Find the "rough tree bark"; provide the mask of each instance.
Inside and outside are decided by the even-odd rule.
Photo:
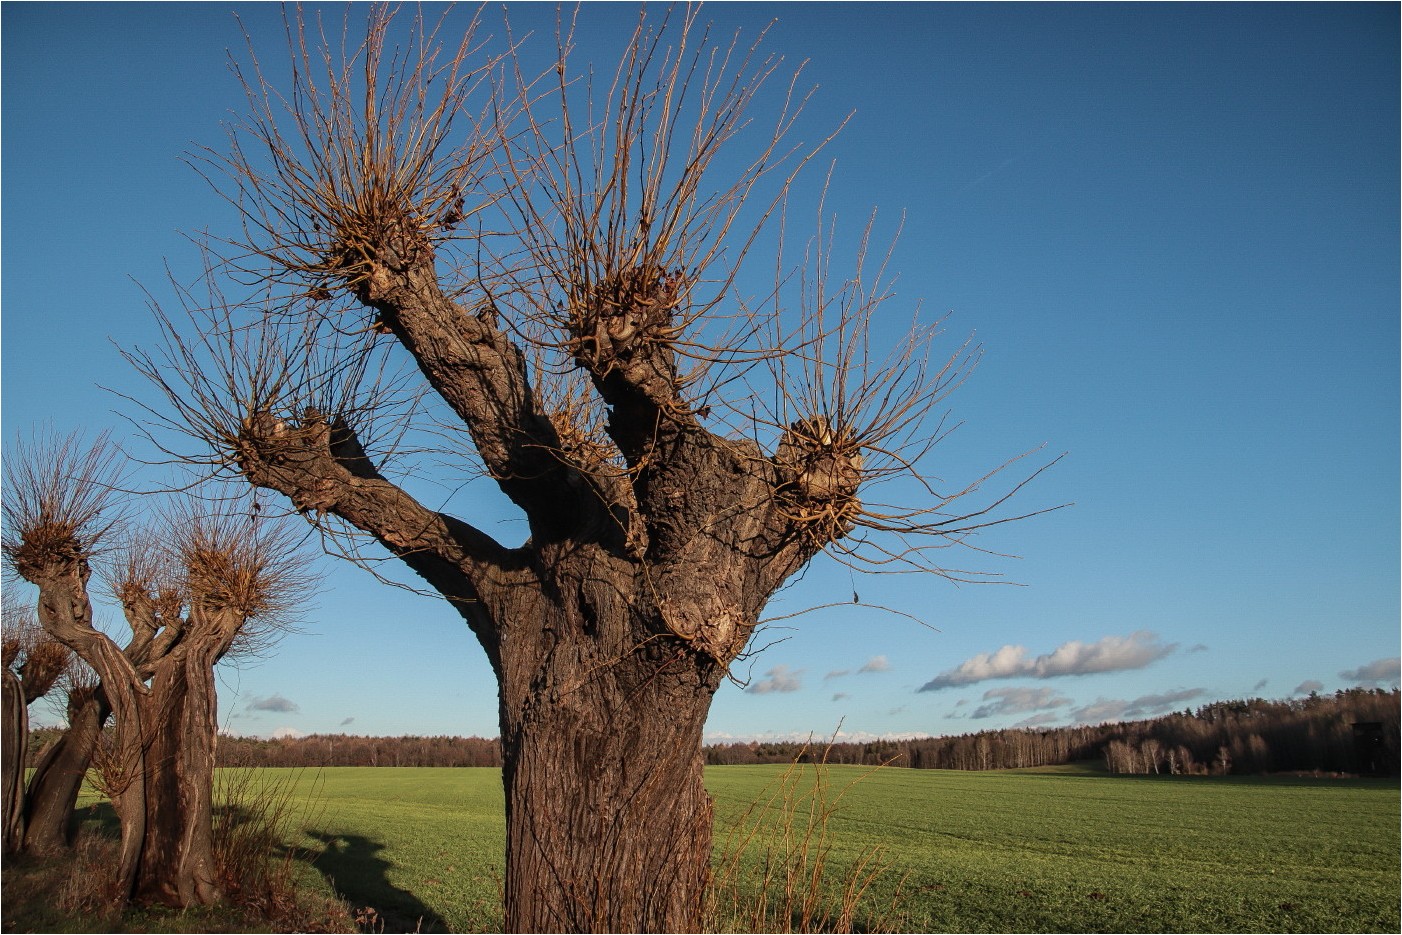
[[[25,847],[28,838],[30,803],[36,791],[32,783],[26,786],[25,775],[29,735],[28,705],[48,694],[60,677],[70,668],[71,656],[67,648],[45,635],[31,612],[10,599],[8,593],[4,605],[3,671],[4,675],[3,718],[3,769],[4,853],[12,853]]]
[[[161,711],[160,719],[150,718],[153,728],[145,759],[145,810],[148,818],[135,897],[138,903],[185,907],[217,904],[224,896],[218,879],[212,839],[212,793],[217,720],[214,710],[213,662],[203,654],[180,646],[159,662],[151,682],[147,710]]]
[[[127,656],[108,636],[92,626],[92,606],[86,589],[91,573],[84,549],[78,547],[72,531],[58,537],[36,536],[11,554],[17,572],[39,588],[38,618],[45,630],[81,657],[97,674],[117,722],[115,749],[110,768],[114,774],[108,780],[114,809],[120,818],[121,838],[114,897],[124,901],[134,891],[145,830],[144,791],[140,697],[145,688]]]
[[[718,439],[676,403],[676,365],[667,343],[640,340],[630,355],[598,362],[597,385],[615,415],[611,430],[634,469],[631,476],[594,472],[563,456],[567,443],[534,404],[523,357],[487,316],[453,303],[441,293],[426,244],[399,228],[387,236],[360,296],[415,354],[426,376],[467,423],[492,474],[529,517],[533,537],[520,549],[506,549],[464,522],[426,509],[378,474],[354,434],[341,420],[308,410],[295,425],[263,411],[243,420],[237,463],[252,483],[284,493],[299,510],[335,514],[372,534],[454,603],[477,634],[497,670],[508,817],[506,928],[515,931],[681,931],[699,928],[710,850],[711,805],[702,785],[701,733],[713,694],[747,641],[769,596],[822,545],[790,511],[803,504],[826,517],[850,508],[860,475],[854,456],[807,427],[792,428],[776,456],[767,458],[752,442]],[[616,311],[664,330],[672,311],[660,297],[644,293]],[[629,272],[658,290],[658,278],[643,270]]]
[[[225,898],[213,839],[213,788],[218,722],[214,667],[241,638],[248,640],[256,628],[274,624],[285,609],[286,593],[304,591],[309,578],[292,570],[298,560],[280,524],[258,526],[256,522],[191,507],[166,516],[168,551],[161,555],[137,547],[131,551],[115,588],[134,637],[125,651],[144,687],[138,702],[144,727],[141,766],[142,806],[146,819],[134,896],[139,903],[186,907],[216,904]]]
[[[11,671],[7,662],[2,672],[3,680],[3,732],[0,736],[4,748],[0,750],[0,762],[3,766],[3,848],[5,853],[12,853],[20,849],[24,838],[24,781],[28,734],[28,719],[23,687],[18,677]]]

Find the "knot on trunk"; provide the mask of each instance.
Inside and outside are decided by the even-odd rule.
[[[11,550],[10,558],[17,573],[26,580],[33,582],[39,578],[79,564],[86,566],[86,560],[91,552],[91,545],[83,539],[76,524],[66,519],[42,517],[19,530],[18,542]]]
[[[699,651],[710,656],[722,665],[729,665],[744,647],[755,624],[745,616],[737,606],[726,602],[712,590],[705,594],[697,593],[693,599],[683,600],[661,599],[658,604],[659,615],[667,630]]]
[[[777,470],[775,497],[780,510],[806,536],[823,545],[842,538],[854,529],[861,507],[856,495],[862,481],[864,463],[859,444],[820,415],[793,422],[786,431],[773,461]]]
[[[547,416],[558,441],[558,454],[565,463],[596,477],[618,476],[622,470],[616,463],[619,451],[608,439],[602,426],[596,422],[590,422],[588,413],[582,407],[570,406],[564,411],[549,411]]]
[[[669,272],[658,266],[649,264],[618,271],[594,283],[570,299],[567,324],[571,336],[566,345],[576,364],[601,378],[651,344],[668,344],[676,335],[671,324],[674,310],[681,304],[688,281],[682,269]]]
[[[299,421],[291,422],[264,409],[252,413],[242,419],[236,443],[236,458],[241,468],[248,470],[255,468],[259,463],[274,464],[284,463],[298,453],[323,452],[328,449],[331,427],[326,416],[313,407],[307,407]]]
[[[327,224],[331,233],[320,250],[320,260],[307,270],[314,282],[309,297],[319,301],[331,300],[334,286],[345,287],[364,305],[378,308],[389,301],[395,288],[404,282],[408,270],[433,260],[432,233],[443,225],[435,217],[423,217],[406,206],[399,194],[372,189],[361,193],[354,201],[336,204],[337,211]]]
[[[342,418],[329,416],[313,407],[308,407],[297,422],[290,422],[265,409],[243,418],[235,445],[235,459],[241,469],[255,484],[278,490],[289,497],[299,511],[327,512],[334,506],[341,486],[340,479],[326,472],[335,465],[353,474],[364,472],[364,464],[368,459]]]

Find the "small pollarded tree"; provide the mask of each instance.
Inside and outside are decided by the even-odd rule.
[[[37,618],[46,633],[79,656],[97,676],[98,707],[72,727],[85,731],[71,746],[72,761],[93,760],[119,819],[122,837],[113,898],[186,907],[213,904],[224,897],[212,839],[212,791],[217,725],[215,664],[240,645],[260,645],[286,625],[293,605],[307,596],[311,585],[290,524],[192,500],[178,501],[145,530],[128,526],[115,535],[112,522],[119,454],[103,439],[86,449],[71,437],[16,444],[6,461],[3,552],[9,569],[38,588]],[[98,554],[132,633],[125,647],[94,623],[89,584]],[[112,713],[113,732],[103,743],[97,740],[106,707]]]
[[[3,731],[0,764],[3,768],[4,851],[9,854],[24,847],[30,801],[25,778],[29,728],[28,705],[49,694],[70,668],[72,656],[67,647],[50,637],[39,625],[32,610],[18,601],[10,590],[3,598]]]
[[[69,845],[78,793],[86,775],[100,730],[109,713],[94,673],[64,645],[40,626],[32,606],[25,605],[14,589],[7,589],[4,599],[6,683],[4,764],[6,789],[6,852],[50,853]],[[40,698],[59,694],[66,699],[67,728],[39,754],[32,776],[23,781],[27,755],[27,705]]]
[[[79,659],[65,671],[62,688],[65,696],[67,728],[41,752],[26,788],[23,850],[32,853],[49,853],[70,845],[77,798],[88,772],[101,730],[111,714],[95,673]]]
[[[687,931],[699,925],[711,843],[711,805],[702,784],[701,732],[715,691],[744,651],[773,593],[824,549],[853,565],[975,579],[938,561],[939,549],[964,543],[1022,483],[965,507],[986,477],[947,491],[928,474],[928,453],[946,432],[940,404],[975,364],[977,347],[931,357],[936,328],[917,325],[883,351],[870,325],[890,293],[884,257],[861,244],[850,275],[838,275],[825,222],[792,273],[782,237],[790,182],[816,151],[785,142],[804,103],[792,82],[775,94],[764,129],[748,113],[778,66],[736,39],[714,43],[693,9],[640,18],[614,70],[576,66],[572,23],[562,19],[548,68],[533,73],[516,38],[497,56],[476,40],[476,20],[443,51],[443,30],[416,18],[401,47],[389,38],[391,13],[374,7],[363,41],[299,18],[289,23],[290,69],[283,85],[258,60],[239,70],[250,107],[223,147],[195,159],[243,218],[241,231],[206,243],[207,271],[199,290],[177,286],[181,315],[156,306],[165,341],[128,357],[163,391],[149,435],[171,455],[282,495],[338,550],[371,563],[370,542],[399,558],[464,617],[498,675],[507,816],[506,929],[513,931]],[[413,496],[402,478],[422,466],[428,461],[488,476],[524,515],[530,535],[514,546]],[[764,241],[769,281],[754,300],[739,285],[746,257]],[[885,483],[915,498],[905,506],[879,504],[872,493]],[[199,442],[185,447],[164,433],[172,429]]]

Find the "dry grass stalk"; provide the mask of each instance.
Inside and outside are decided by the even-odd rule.
[[[834,831],[831,824],[843,798],[868,772],[834,794],[827,771],[827,748],[817,762],[810,762],[806,745],[787,769],[770,784],[761,798],[752,803],[728,832],[719,852],[707,896],[707,929],[715,931],[756,932],[839,932],[892,930],[900,898],[900,887],[889,905],[873,906],[868,899],[874,884],[892,869],[893,862],[885,845],[868,846],[844,867],[833,864]]]
[[[306,780],[302,770],[280,771],[233,765],[217,771],[215,794],[214,851],[224,887],[233,902],[252,911],[259,917],[275,923],[291,921],[301,913],[297,890],[299,863],[306,855],[290,842],[303,829],[314,825],[319,817],[319,776],[310,780],[314,787],[306,806],[298,807],[299,785]]]

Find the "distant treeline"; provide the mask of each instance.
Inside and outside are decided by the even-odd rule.
[[[1258,699],[1218,702],[1149,720],[1067,728],[1017,728],[944,737],[857,743],[739,743],[707,747],[707,762],[713,765],[788,762],[799,756],[835,763],[876,764],[881,763],[918,768],[973,770],[1036,767],[1099,759],[1112,773],[1247,774],[1274,772],[1315,772],[1395,775],[1399,768],[1399,692],[1350,688],[1330,696],[1313,694],[1299,700],[1273,701]]]
[[[220,736],[217,755],[220,765],[237,766],[317,767],[348,766],[448,767],[496,767],[501,765],[501,748],[497,739],[438,736],[369,737],[344,735],[311,735],[303,737],[268,740],[246,737]]]
[[[1251,700],[1218,702],[1149,720],[1064,728],[1016,728],[948,737],[856,743],[747,742],[706,746],[705,755],[709,765],[742,765],[824,759],[833,764],[888,764],[905,767],[974,770],[1032,767],[1098,760],[1112,773],[1201,774],[1303,772],[1397,775],[1399,768],[1399,691],[1352,689],[1288,701]],[[501,754],[497,739],[450,737],[366,737],[335,734],[266,740],[222,735],[217,745],[220,766],[322,767],[327,766],[500,766]],[[60,731],[50,727],[31,734],[31,759],[36,759]]]

